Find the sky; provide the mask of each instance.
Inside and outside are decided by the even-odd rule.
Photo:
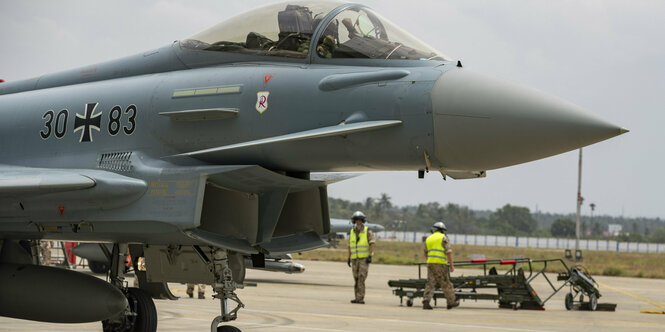
[[[665,1],[560,0],[556,1],[507,0],[503,1],[428,1],[361,1],[404,29],[450,57],[461,60],[466,68],[539,89],[572,102],[632,132],[583,148],[582,195],[585,199],[582,214],[590,214],[589,202],[596,204],[595,215],[665,218],[665,180],[660,169],[665,165],[665,26]],[[94,1],[0,1],[0,78],[11,81],[105,61],[138,53],[183,39],[234,15],[273,1]],[[576,206],[578,152],[574,151],[537,161],[487,172],[487,178],[467,180],[444,180],[434,171],[419,180],[416,172],[374,172],[329,186],[329,196],[359,201],[387,193],[395,205],[411,205],[428,202],[455,203],[475,209],[493,210],[507,204],[529,207],[533,211],[574,214]]]

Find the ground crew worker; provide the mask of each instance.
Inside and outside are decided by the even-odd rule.
[[[447,229],[442,220],[434,223],[431,230],[432,234],[425,241],[426,247],[425,252],[427,257],[428,279],[423,296],[423,309],[428,310],[433,309],[429,302],[433,296],[437,283],[443,292],[447,302],[447,309],[451,309],[459,305],[454,292],[449,273],[454,271],[454,266],[452,256],[452,252],[448,238],[444,233]]]
[[[198,284],[198,298],[201,299],[205,299],[205,285],[203,284]],[[187,288],[186,292],[189,297],[191,298],[193,297],[193,293],[195,286],[195,284],[191,283],[187,283]]]
[[[40,240],[39,245],[39,250],[41,254],[42,258],[42,265],[50,265],[51,261],[51,248],[53,248],[53,241]]]
[[[365,281],[367,277],[369,265],[372,261],[375,242],[374,235],[364,224],[366,221],[366,216],[360,211],[356,211],[350,220],[356,225],[350,230],[349,237],[349,247],[347,265],[352,268],[352,273],[354,278],[354,282],[355,299],[351,300],[350,303],[364,304],[365,288]]]

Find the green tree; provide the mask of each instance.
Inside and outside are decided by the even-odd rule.
[[[511,206],[510,204],[506,204],[506,205],[498,209],[490,215],[490,220],[489,225],[495,234],[530,234],[536,231],[538,226],[536,221],[532,216],[528,208],[524,207]]]
[[[470,234],[479,233],[481,230],[475,215],[468,207],[450,203],[448,203],[442,210],[442,220],[446,223],[449,233],[461,233]]]
[[[382,193],[380,197],[374,201],[376,202],[374,206],[376,214],[377,221],[383,222],[384,223],[389,221],[391,215],[395,215],[392,210],[393,207],[391,202],[391,198],[386,193]]]
[[[575,236],[575,230],[576,226],[574,221],[567,219],[558,219],[552,223],[550,228],[550,232],[552,236],[559,237],[564,237]]]
[[[365,201],[364,208],[366,210],[369,212],[370,211],[374,208],[374,203],[375,199],[371,197],[367,197]]]
[[[652,242],[657,243],[665,243],[665,226],[661,226],[653,230],[649,236],[649,240]]]
[[[596,236],[601,235],[602,235],[602,230],[601,226],[599,222],[594,222],[592,228],[592,235]]]
[[[640,242],[644,241],[644,237],[641,234],[637,233],[621,233],[614,238],[615,240],[623,242]]]
[[[380,198],[378,200],[378,206],[382,211],[386,211],[391,210],[393,206],[391,202],[391,198],[388,194],[384,193],[382,193]]]

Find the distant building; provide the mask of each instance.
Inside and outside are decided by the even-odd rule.
[[[619,235],[622,231],[623,230],[623,226],[619,224],[609,224],[608,227],[608,232],[611,236],[615,236]]]

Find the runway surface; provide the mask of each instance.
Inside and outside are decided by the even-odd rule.
[[[246,308],[239,312],[239,319],[231,324],[245,331],[430,331],[453,330],[478,331],[569,331],[573,330],[618,331],[665,331],[665,314],[641,314],[640,310],[665,311],[665,280],[606,277],[594,277],[600,284],[601,297],[599,302],[618,303],[616,312],[567,311],[564,306],[564,289],[547,302],[545,311],[499,309],[496,303],[490,301],[462,302],[461,307],[446,311],[444,300],[432,311],[423,311],[418,298],[413,307],[400,306],[398,297],[393,296],[387,280],[417,278],[417,268],[410,266],[371,265],[367,284],[366,305],[348,303],[353,296],[353,282],[350,270],[345,263],[300,261],[307,267],[305,273],[292,275],[252,270],[247,270],[247,280],[259,285],[237,291]],[[159,317],[158,331],[210,331],[210,323],[219,312],[219,302],[211,299],[209,286],[204,300],[186,298],[185,285],[171,284],[172,292],[181,297],[178,301],[156,300]],[[77,324],[48,324],[0,317],[0,331],[101,331],[101,323]],[[543,278],[533,284],[542,297],[547,285]],[[456,270],[454,275],[476,275],[479,270]]]

